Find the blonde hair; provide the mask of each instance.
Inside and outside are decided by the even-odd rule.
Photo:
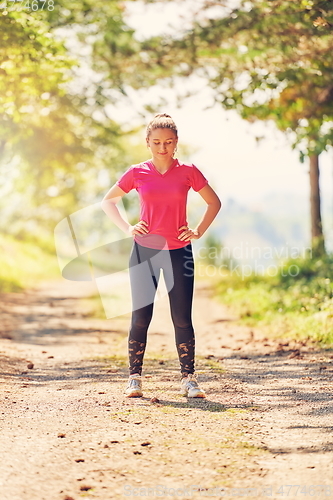
[[[171,116],[165,113],[160,113],[155,115],[153,119],[150,122],[147,127],[146,134],[146,138],[148,139],[152,131],[159,128],[169,129],[173,131],[175,134],[177,138],[178,136],[178,132],[177,127]]]

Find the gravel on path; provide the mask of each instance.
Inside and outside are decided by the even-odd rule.
[[[143,374],[144,397],[127,399],[122,395],[127,379],[127,335],[129,314],[110,319],[91,318],[94,305],[86,298],[97,293],[93,283],[60,281],[44,283],[24,293],[1,294],[0,359],[1,402],[0,421],[0,500],[47,500],[110,499],[142,497],[198,499],[209,496],[217,498],[333,498],[333,446],[332,429],[333,351],[318,349],[314,344],[283,339],[266,338],[259,329],[243,326],[221,302],[214,299],[208,282],[197,282],[194,304],[198,380],[207,393],[207,400],[191,400],[179,395],[179,372],[169,307],[165,298],[156,302],[153,321],[150,327]]]

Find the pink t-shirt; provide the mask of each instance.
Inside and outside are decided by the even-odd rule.
[[[142,246],[159,249],[174,249],[181,248],[189,244],[189,241],[180,241],[177,236],[182,232],[177,230],[182,226],[187,226],[187,212],[186,207],[188,190],[192,188],[198,192],[209,182],[197,167],[192,164],[185,164],[176,159],[165,173],[161,175],[150,160],[131,166],[120,178],[116,183],[126,193],[135,188],[139,194],[140,204],[140,219],[148,223],[149,235],[141,237],[135,234],[134,240]]]

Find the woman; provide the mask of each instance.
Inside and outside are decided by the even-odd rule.
[[[102,208],[115,224],[127,234],[135,236],[130,261],[130,275],[132,298],[132,317],[128,340],[129,358],[129,380],[125,393],[127,397],[142,397],[142,383],[141,379],[143,360],[147,339],[147,333],[153,312],[154,300],[161,269],[167,286],[181,374],[181,393],[188,397],[206,397],[204,392],[198,385],[194,371],[195,339],[191,316],[194,278],[194,267],[191,240],[200,238],[211,224],[221,207],[221,202],[203,174],[192,164],[185,164],[174,158],[178,140],[177,126],[168,114],[157,114],[147,127],[146,142],[151,151],[152,158],[140,164],[131,166],[108,192],[101,203]],[[140,198],[140,221],[132,226],[121,217],[116,204],[130,189],[136,189]],[[201,195],[207,205],[205,213],[195,229],[188,228],[186,217],[187,192],[191,187]]]

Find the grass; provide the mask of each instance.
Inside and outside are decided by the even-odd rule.
[[[210,372],[219,374],[225,372],[223,365],[219,362],[212,359],[207,359],[202,356],[198,355],[196,357],[197,369],[197,373],[205,373]]]
[[[90,359],[103,362],[108,364],[105,368],[105,369],[116,368],[122,368],[127,367],[128,363],[128,359],[127,356],[123,355],[113,355],[109,356],[95,356]]]
[[[269,334],[280,337],[286,337],[298,339],[310,339],[324,346],[333,345],[333,256],[328,255],[320,259],[315,259],[307,257],[287,260],[280,268],[278,273],[274,276],[260,276],[254,274],[244,277],[229,275],[220,280],[216,286],[217,293],[223,302],[231,306],[235,313],[239,315],[242,322],[250,326],[260,326]]]
[[[37,282],[49,279],[55,279],[61,276],[57,260],[56,255],[44,249],[44,245],[39,245],[35,242],[29,242],[18,240],[9,235],[0,234],[0,292],[17,292],[32,286]]]

